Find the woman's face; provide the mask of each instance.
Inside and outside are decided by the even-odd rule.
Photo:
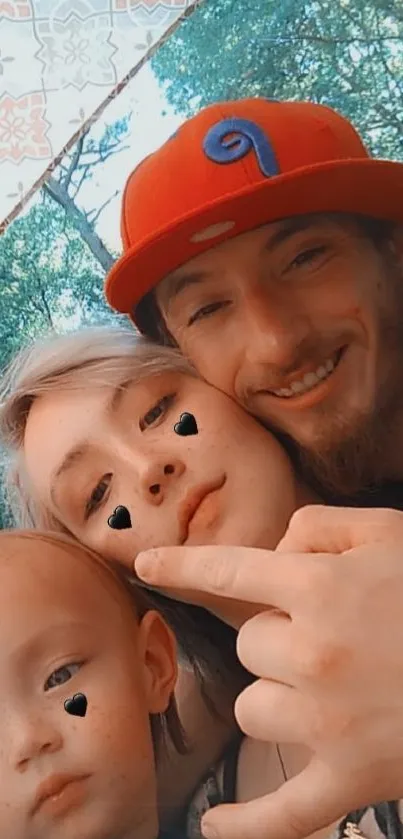
[[[274,548],[282,535],[296,506],[294,475],[291,466],[279,443],[226,395],[196,378],[175,372],[162,373],[120,389],[96,387],[66,392],[55,392],[40,397],[33,405],[27,421],[24,445],[27,472],[34,492],[57,519],[80,540],[108,557],[118,559],[130,567],[137,552],[152,547],[167,545],[227,544]],[[108,524],[108,519],[119,504],[128,507],[132,528],[115,531]],[[198,433],[187,436],[178,435],[173,428],[185,411],[196,418]]]

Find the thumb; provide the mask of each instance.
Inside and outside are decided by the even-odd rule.
[[[208,839],[302,839],[344,817],[349,810],[356,806],[356,799],[350,802],[345,799],[350,796],[344,783],[339,785],[327,766],[313,758],[307,768],[301,773],[288,781],[274,793],[245,803],[219,806],[209,811],[202,820],[202,835]]]
[[[399,511],[383,509],[336,508],[317,505],[309,505],[296,511],[290,520],[286,533],[275,550],[284,553],[342,553],[367,544],[390,541],[396,539],[402,538],[403,520],[403,513]]]

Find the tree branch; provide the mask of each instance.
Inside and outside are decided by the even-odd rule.
[[[75,189],[73,196],[72,196],[74,200],[76,199],[80,189],[82,185],[87,178],[89,169],[90,169],[90,164],[88,164],[84,167],[82,175],[80,177],[78,184],[73,183],[73,185]]]
[[[94,256],[102,266],[107,273],[115,262],[113,257],[91,225],[87,217],[75,204],[73,200],[67,193],[62,184],[50,175],[47,181],[43,186],[44,190],[61,206],[62,206],[71,219],[76,229],[80,234],[90,249]]]
[[[30,302],[34,309],[35,309],[46,316],[49,326],[54,330],[54,325],[51,311],[46,298],[45,291],[42,284],[40,273],[38,270],[37,264],[31,257],[29,260],[30,274],[34,277],[38,292],[43,305],[43,308],[38,304],[34,296],[30,297]]]
[[[66,190],[67,190],[70,184],[73,174],[77,167],[81,156],[83,152],[83,148],[85,139],[89,131],[85,131],[80,137],[75,148],[74,152],[71,157],[70,163],[67,169],[67,173],[63,180],[64,185]]]
[[[54,325],[51,312],[48,304],[42,284],[38,279],[37,283],[39,287],[39,292],[45,311],[46,316],[49,324],[52,330],[54,329]]]
[[[89,222],[92,226],[95,224],[103,210],[108,206],[115,197],[119,194],[119,190],[117,189],[101,206],[98,210],[92,210],[87,213],[87,218]],[[91,213],[95,213],[94,217],[90,219]]]
[[[99,156],[89,162],[81,163],[75,168],[79,171],[87,167],[94,167],[100,164],[105,162],[110,156],[118,154],[125,150],[129,149],[129,146],[122,146],[118,148],[117,146],[113,146],[105,153],[100,150],[101,149],[89,151],[88,154],[97,155]],[[84,156],[88,153],[84,153],[82,157],[86,157]]]

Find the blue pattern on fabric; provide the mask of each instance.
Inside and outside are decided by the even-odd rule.
[[[221,164],[229,164],[241,160],[252,150],[254,150],[261,172],[267,177],[271,177],[280,173],[280,169],[271,142],[259,125],[249,120],[238,118],[223,119],[211,127],[204,138],[203,147],[206,156],[214,162]]]

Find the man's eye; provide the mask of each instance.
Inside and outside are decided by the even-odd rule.
[[[85,506],[85,520],[88,520],[92,513],[97,509],[104,499],[107,491],[110,484],[111,474],[107,474],[102,478],[93,490]]]
[[[82,664],[78,663],[73,663],[64,665],[53,671],[46,681],[44,688],[45,692],[65,683],[71,679],[81,668]]]
[[[303,251],[299,253],[291,263],[290,267],[299,267],[312,261],[323,253],[325,249],[324,247],[315,247]]]
[[[140,420],[139,425],[141,431],[154,424],[163,417],[174,402],[176,394],[170,394],[161,398],[150,410],[146,412]]]
[[[225,306],[227,301],[216,301],[216,302],[208,304],[200,308],[189,318],[188,322],[188,326],[190,326],[197,321],[205,318],[212,314],[224,306]]]

